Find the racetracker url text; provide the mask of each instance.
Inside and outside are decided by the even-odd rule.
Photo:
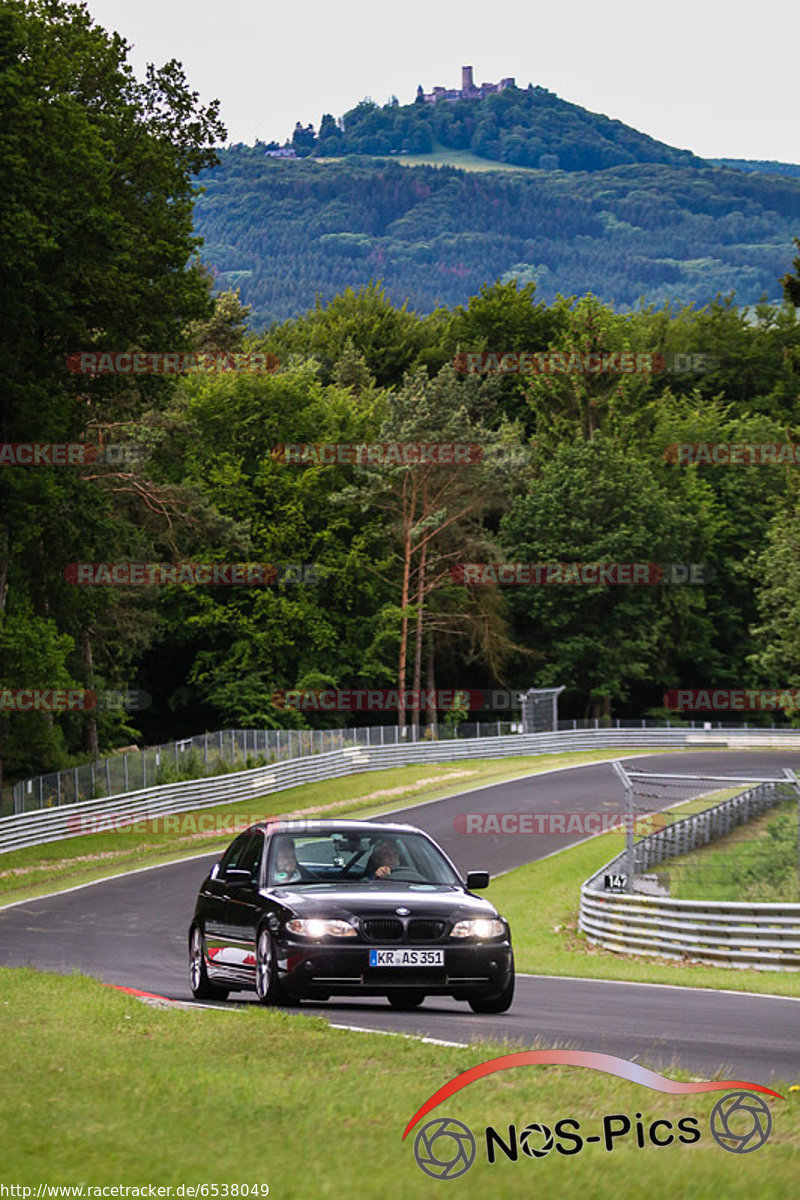
[[[34,1186],[15,1184],[5,1185],[0,1183],[0,1197],[18,1197],[22,1200],[41,1199],[52,1197],[123,1197],[176,1197],[197,1198],[218,1197],[222,1200],[226,1197],[266,1197],[269,1193],[269,1186],[264,1183],[260,1184],[214,1183],[190,1185],[96,1185],[81,1184],[73,1185],[53,1185],[41,1183]]]

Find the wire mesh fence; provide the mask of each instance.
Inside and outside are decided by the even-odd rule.
[[[386,745],[413,740],[413,726],[407,725],[401,740],[398,725],[345,728],[292,730],[256,729],[213,731],[143,749],[134,746],[106,757],[4,786],[0,795],[0,817],[66,805],[172,782],[217,775],[338,749]],[[558,732],[611,729],[626,730],[652,729],[747,730],[754,727],[746,723],[698,721],[676,722],[660,719],[617,719],[579,718],[556,721]],[[523,721],[511,719],[420,726],[419,741],[490,737],[525,733]],[[559,689],[550,689],[543,703],[547,713],[553,713],[551,695]],[[791,735],[792,730],[771,726],[778,733]]]
[[[785,768],[783,778],[759,779],[731,776],[660,774],[627,769],[618,763],[613,764],[626,793],[626,850],[593,883],[600,890],[638,893],[684,900],[715,900],[735,902],[794,902],[800,899],[800,785],[791,769]]]
[[[411,741],[411,726],[407,727],[403,740],[397,725],[330,729],[275,730],[221,730],[142,749],[135,747],[98,760],[36,777],[3,788],[0,804],[0,817],[66,805],[174,782],[220,775],[334,750],[396,744],[401,740]],[[521,726],[508,720],[436,726],[436,741],[468,737],[500,736],[521,731]],[[420,740],[432,740],[431,727],[422,726]]]

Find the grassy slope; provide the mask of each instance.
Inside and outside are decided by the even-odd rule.
[[[9,1118],[0,1169],[0,1182],[20,1184],[266,1184],[278,1200],[432,1197],[440,1186],[421,1172],[413,1160],[412,1134],[404,1143],[401,1132],[421,1104],[444,1083],[467,1068],[504,1052],[494,1044],[451,1048],[411,1040],[333,1030],[324,1021],[268,1011],[158,1010],[92,981],[17,970],[0,975],[0,1035],[4,1049],[0,1096]],[[479,1138],[478,1156],[468,1175],[452,1188],[460,1196],[516,1197],[533,1194],[670,1200],[679,1195],[701,1200],[795,1193],[800,1142],[800,1092],[777,1086],[787,1099],[768,1099],[775,1121],[769,1143],[749,1156],[732,1155],[715,1145],[708,1132],[708,1114],[719,1094],[673,1097],[584,1068],[520,1067],[474,1083],[435,1111],[465,1122]],[[578,1118],[583,1133],[601,1133],[603,1115],[614,1113],[676,1120],[691,1115],[699,1119],[700,1142],[638,1149],[633,1133],[607,1153],[601,1142],[573,1154],[486,1165],[481,1132],[488,1123],[508,1135],[508,1125]]]
[[[798,844],[798,804],[792,799],[782,806],[736,829],[727,836],[684,856],[672,858],[658,870],[669,882],[671,895],[684,899],[793,903],[800,903],[800,866]],[[787,854],[780,859],[787,869],[774,871],[776,845],[769,832],[780,823],[786,822],[784,845]]]
[[[594,751],[427,764],[369,772],[301,786],[248,802],[200,810],[195,815],[205,820],[217,816],[228,823],[244,817],[249,820],[293,811],[334,816],[349,814],[365,817],[412,804],[424,803],[471,788],[559,767],[605,761],[637,751]],[[188,832],[105,832],[81,836],[0,855],[0,905],[43,894],[61,887],[70,887],[119,872],[221,849],[229,843],[233,835],[224,828],[217,836],[197,835],[191,814],[184,814]]]
[[[510,164],[501,161],[483,158],[467,150],[457,150],[436,146],[430,154],[407,154],[392,156],[392,160],[404,166],[450,166],[466,170],[484,172],[488,171],[521,172],[528,174],[538,173],[535,168]]]
[[[501,161],[481,157],[468,150],[449,149],[436,143],[433,150],[429,153],[412,154],[408,153],[384,156],[369,156],[380,162],[389,160],[403,166],[448,166],[473,171],[484,172],[489,171],[522,172],[526,174],[537,173],[537,168],[518,166]],[[320,163],[339,163],[348,161],[347,157],[337,157],[331,156],[311,160]]]

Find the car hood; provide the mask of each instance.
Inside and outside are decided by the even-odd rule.
[[[272,889],[264,893],[301,916],[347,917],[351,915],[368,916],[394,916],[398,908],[406,908],[412,916],[423,915],[427,917],[491,917],[496,915],[496,909],[489,901],[454,887],[444,887],[424,891],[376,886],[374,890],[370,888],[338,889],[312,886],[306,889],[287,887]]]

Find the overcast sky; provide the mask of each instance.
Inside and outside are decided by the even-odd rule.
[[[134,46],[130,58],[138,75],[146,62],[182,61],[191,87],[205,100],[219,97],[230,141],[285,140],[298,120],[318,126],[323,111],[339,116],[366,95],[383,104],[395,93],[402,104],[413,100],[417,84],[459,86],[461,64],[472,64],[477,83],[514,75],[518,85],[540,84],[563,98],[622,121],[665,142],[707,157],[735,157],[800,162],[796,60],[799,6],[789,0],[675,0],[657,5],[646,0],[584,0],[536,5],[520,0],[406,0],[390,5],[372,0],[306,0],[278,5],[265,0],[87,0],[96,22],[120,33]]]

